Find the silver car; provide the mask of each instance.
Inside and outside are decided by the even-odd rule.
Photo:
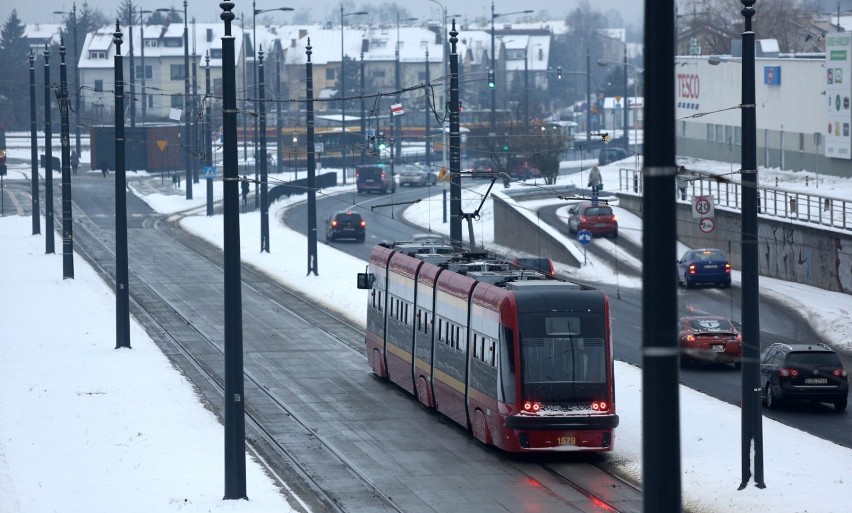
[[[396,172],[399,186],[420,186],[435,185],[437,181],[436,175],[430,171],[413,165],[401,165]]]

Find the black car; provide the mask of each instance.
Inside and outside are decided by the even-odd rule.
[[[826,344],[791,344],[775,343],[763,351],[760,356],[761,376],[761,398],[768,409],[776,408],[784,402],[798,402],[811,401],[832,403],[837,411],[843,411],[847,408],[848,390],[848,375],[836,353]]]
[[[358,242],[365,242],[366,222],[359,213],[346,210],[336,212],[329,217],[326,223],[326,240],[330,242],[339,239],[353,239]]]

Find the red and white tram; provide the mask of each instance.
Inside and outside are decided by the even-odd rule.
[[[615,406],[610,311],[606,294],[560,280],[547,279],[543,274],[516,269],[484,254],[456,254],[408,243],[375,245],[370,257],[368,273],[358,274],[358,288],[369,289],[366,343],[368,361],[375,375],[389,380],[414,395],[424,405],[434,409],[471,431],[476,439],[510,452],[563,451],[610,451],[613,446],[613,432],[618,423]]]

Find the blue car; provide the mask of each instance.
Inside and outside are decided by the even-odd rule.
[[[729,287],[731,283],[731,266],[725,253],[718,249],[706,248],[686,251],[677,263],[678,284],[691,288],[696,285],[705,284]]]

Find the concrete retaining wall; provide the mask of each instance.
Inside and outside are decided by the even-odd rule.
[[[810,285],[832,291],[852,293],[852,234],[841,231],[811,226],[801,223],[758,217],[759,258],[759,275]],[[724,210],[717,207],[715,211],[716,229],[707,235],[698,229],[697,219],[692,218],[691,208],[689,204],[679,202],[676,207],[678,240],[691,247],[715,247],[726,251],[734,268],[741,269],[741,217],[739,212]],[[619,194],[619,205],[641,216],[642,197],[627,194]],[[679,255],[672,257],[672,266]]]
[[[580,268],[581,263],[576,257],[566,246],[563,241],[553,236],[532,220],[522,214],[498,194],[493,194],[494,214],[494,243],[513,248],[530,254],[550,257],[554,261]]]

